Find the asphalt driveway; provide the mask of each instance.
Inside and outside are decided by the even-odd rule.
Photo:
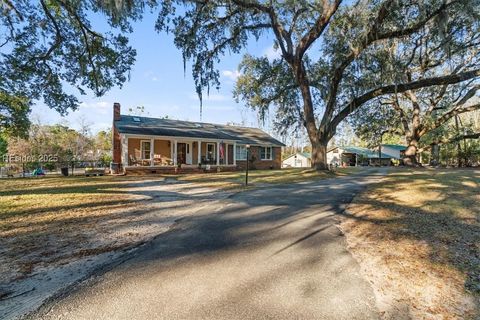
[[[236,194],[226,199],[213,201],[196,215],[182,220],[170,231],[159,236],[121,265],[84,283],[64,297],[46,305],[31,318],[52,319],[377,319],[373,293],[368,283],[360,276],[358,265],[347,250],[344,238],[335,225],[337,216],[358,192],[381,177],[383,173],[369,170],[364,174],[278,187],[264,187]]]

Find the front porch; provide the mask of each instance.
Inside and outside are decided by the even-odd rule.
[[[125,172],[131,173],[135,172],[154,173],[158,173],[198,172],[218,170],[224,171],[227,169],[233,170],[237,167],[235,151],[236,145],[236,141],[224,141],[212,139],[198,139],[178,138],[151,136],[136,136],[123,134],[121,137],[122,145],[122,165]]]

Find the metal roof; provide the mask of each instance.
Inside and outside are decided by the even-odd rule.
[[[384,147],[388,147],[396,150],[402,151],[407,149],[407,147],[402,145],[394,144],[383,144],[380,146]]]
[[[302,156],[308,159],[311,159],[311,153],[307,152],[298,152],[293,154],[292,154],[284,159],[283,161],[284,161],[298,155]]]
[[[346,146],[344,147],[339,147],[339,148],[344,150],[344,152],[351,153],[360,154],[366,156],[373,152],[369,149],[361,147],[351,146]]]
[[[329,152],[337,148],[342,149],[344,153],[349,153],[358,154],[370,159],[378,158],[378,151],[373,150],[366,148],[354,146],[344,146],[342,147],[336,147],[329,150]],[[392,156],[382,152],[381,154],[381,158],[384,159],[388,159],[393,158]]]
[[[244,127],[214,124],[209,123],[195,122],[177,120],[121,115],[119,120],[114,121],[115,126],[119,132],[125,134],[152,135],[174,137],[180,137],[206,139],[225,140],[234,140],[241,144],[262,145],[285,146],[285,145],[258,128]]]

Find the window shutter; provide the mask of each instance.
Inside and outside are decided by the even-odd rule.
[[[271,159],[274,160],[275,160],[275,158],[274,147],[271,147]]]

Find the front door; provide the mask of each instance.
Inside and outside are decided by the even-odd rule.
[[[186,164],[191,165],[193,163],[192,158],[192,143],[186,143]]]
[[[178,143],[177,146],[177,164],[186,164],[187,145],[186,143]]]

